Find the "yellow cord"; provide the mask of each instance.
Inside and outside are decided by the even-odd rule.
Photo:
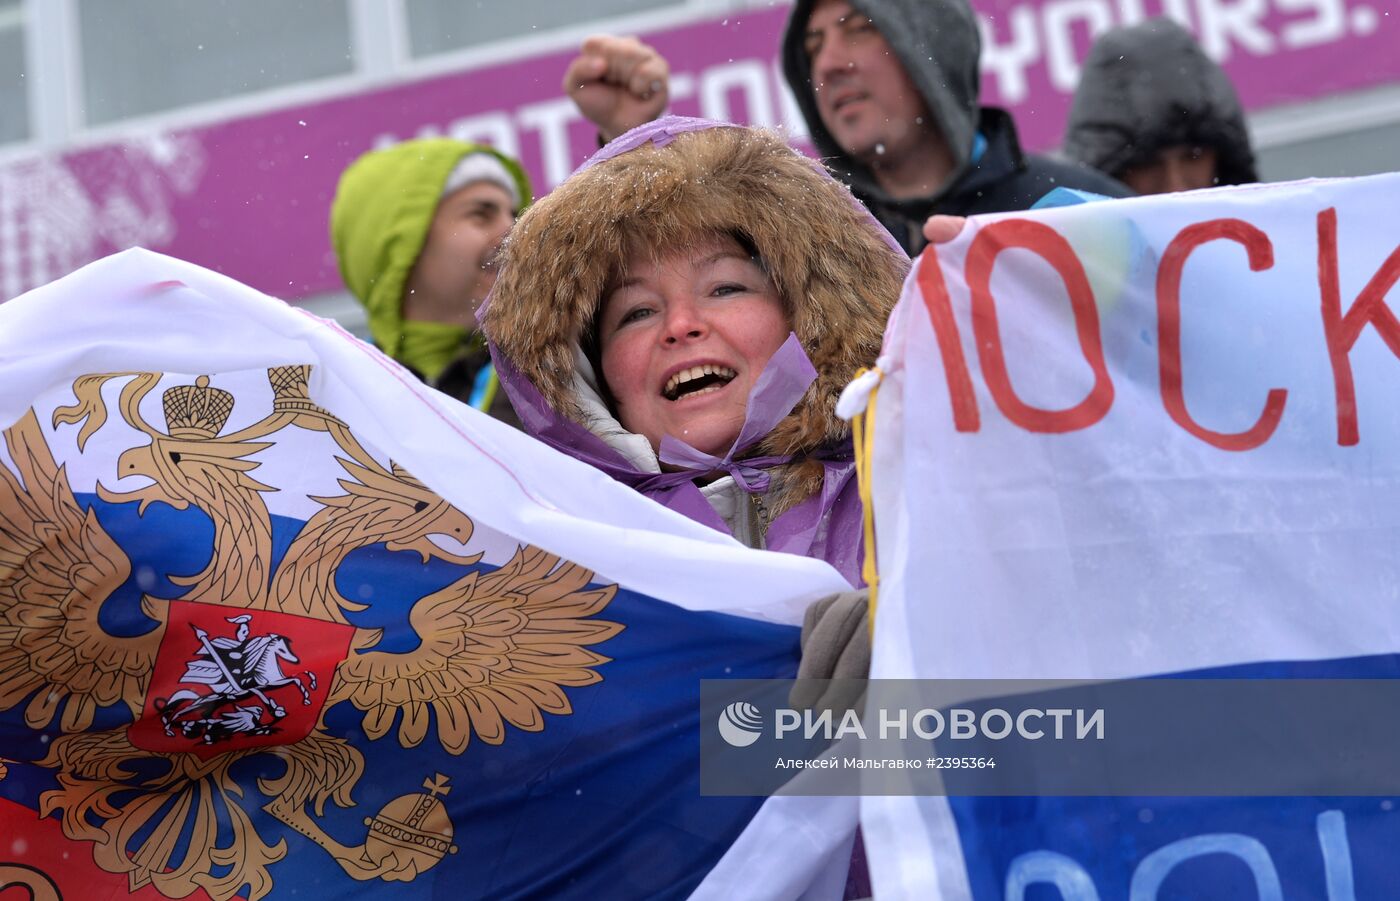
[[[873,635],[877,598],[878,572],[876,562],[875,528],[871,476],[877,395],[879,382],[870,392],[865,410],[853,418],[853,438],[859,494],[863,508],[864,557],[862,568],[862,576],[869,590],[869,627]],[[880,376],[880,370],[876,367],[875,372]],[[858,377],[868,370],[862,369]]]
[[[476,408],[484,412],[489,412],[494,402],[495,397],[499,388],[499,379],[497,374],[493,368],[482,396]]]

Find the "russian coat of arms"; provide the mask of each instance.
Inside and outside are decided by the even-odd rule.
[[[149,372],[84,376],[71,386],[75,400],[52,411],[52,432],[82,448],[108,424],[110,394],[126,427],[140,437],[115,455],[115,477],[143,476],[148,484],[123,492],[95,485],[102,503],[146,516],[152,504],[202,514],[197,571],[170,575],[179,595],[162,597],[143,589],[131,562],[140,549],[111,535],[90,504],[81,503],[34,410],[3,432],[8,461],[0,456],[0,711],[22,710],[27,725],[56,735],[36,765],[52,772],[58,786],[40,796],[41,815],[57,815],[68,838],[91,843],[97,865],[176,899],[201,888],[220,901],[245,891],[255,901],[272,890],[276,863],[288,853],[286,841],[266,842],[249,814],[253,804],[325,850],[353,879],[411,880],[456,850],[444,797],[451,789],[442,773],[418,773],[408,791],[368,817],[360,837],[328,834],[319,817],[328,802],[347,808],[367,765],[356,745],[327,731],[327,715],[348,704],[369,741],[392,740],[406,750],[434,740],[449,754],[461,755],[474,739],[494,746],[507,740],[510,725],[527,732],[545,729],[545,715],[572,712],[565,690],[598,682],[605,657],[590,648],[620,633],[622,625],[598,619],[617,588],[592,586],[593,573],[527,545],[496,570],[477,567],[479,556],[462,554],[475,524],[401,468],[370,453],[341,421],[309,400],[309,366],[270,369],[271,410],[238,428],[228,428],[236,396],[202,378],[166,387],[159,396],[164,429],[149,423],[142,403],[167,377]],[[343,596],[336,574],[352,552],[378,546],[462,565],[467,574],[421,597],[401,598],[415,641],[386,646],[382,630],[355,623],[370,604]],[[331,439],[335,453],[298,464],[335,469],[337,492],[307,497],[316,509],[292,535],[276,537],[266,495],[289,488],[253,477],[287,435],[297,431]],[[247,798],[229,772],[238,762],[273,751],[281,771],[256,781],[262,799]]]

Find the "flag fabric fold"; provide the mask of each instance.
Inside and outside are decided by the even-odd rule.
[[[797,664],[797,623],[806,604],[847,584],[820,561],[753,550],[667,510],[596,471],[434,391],[341,329],[194,265],[135,249],[110,257],[0,307],[0,824],[0,881],[82,897],[483,897],[787,896],[831,883],[833,849],[850,839],[856,813],[852,804],[801,811],[805,833],[793,835],[784,803],[698,795],[699,679],[791,676]],[[764,856],[770,846],[784,850],[782,874]]]

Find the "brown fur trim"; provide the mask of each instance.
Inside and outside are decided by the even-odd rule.
[[[708,235],[742,231],[759,251],[791,315],[793,328],[820,375],[801,402],[756,449],[761,454],[803,454],[848,438],[850,426],[834,414],[838,394],[861,367],[874,364],[887,317],[898,297],[910,261],[887,245],[866,212],[839,183],[768,130],[718,127],[680,135],[665,148],[648,144],[580,172],[526,211],[505,246],[502,268],[484,324],[487,335],[558,412],[582,421],[572,390],[573,343],[591,327],[605,288],[625,264],[629,241],[660,250],[690,244]],[[810,487],[810,467],[798,463],[786,468],[795,491]]]
[[[773,489],[768,498],[768,504],[771,516],[775,518],[821,490],[824,476],[824,466],[820,461],[812,459],[804,459],[793,462],[774,470]]]

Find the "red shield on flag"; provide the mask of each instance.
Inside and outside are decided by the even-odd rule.
[[[164,634],[146,697],[142,716],[127,732],[134,746],[156,752],[190,752],[206,757],[246,748],[294,743],[306,737],[316,725],[336,668],[348,651],[354,627],[284,613],[171,600]]]

